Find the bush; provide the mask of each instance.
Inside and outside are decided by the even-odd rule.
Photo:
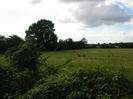
[[[62,76],[60,75],[57,77],[54,76],[45,81],[39,85],[37,85],[27,93],[23,96],[20,98],[25,99],[95,99],[99,98],[99,99],[103,98],[108,99],[120,99],[120,98],[125,96],[127,97],[132,95],[133,91],[133,82],[129,81],[126,77],[119,73],[109,73],[105,71],[93,70],[81,70],[81,71],[70,74],[72,75],[66,76]]]
[[[2,69],[0,65],[0,97],[4,99],[5,91],[7,87],[7,77],[6,72],[3,68]],[[6,80],[5,81],[5,79],[6,79]]]
[[[16,69],[12,68],[4,69],[0,68],[0,98],[3,99],[14,99],[16,96],[24,94],[24,93],[33,87],[33,85],[37,80],[37,78],[34,73],[28,70],[20,71]]]
[[[35,70],[38,68],[36,67],[38,62],[38,57],[39,55],[35,44],[27,41],[28,42],[26,42],[17,48],[14,49],[16,50],[12,50],[8,51],[8,54],[10,57],[12,65],[19,68],[25,68],[23,67],[30,69],[31,70]]]

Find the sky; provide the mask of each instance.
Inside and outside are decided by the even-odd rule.
[[[133,0],[0,0],[0,35],[4,35],[7,36],[15,34],[23,38],[25,37],[25,32],[31,24],[36,22],[41,19],[45,19],[50,20],[55,24],[55,32],[57,35],[59,39],[64,39],[71,38],[74,40],[80,40],[85,37],[88,41],[88,43],[101,43],[128,42],[133,42]]]

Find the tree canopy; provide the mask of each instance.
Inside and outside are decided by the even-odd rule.
[[[20,44],[24,42],[24,40],[20,37],[16,35],[12,35],[8,37],[7,37],[0,35],[0,53],[3,53],[10,49],[14,47],[16,47]]]
[[[47,50],[52,50],[56,49],[57,45],[57,38],[56,34],[54,34],[55,29],[54,28],[54,24],[52,23],[53,22],[48,20],[42,19],[40,20],[36,23],[33,23],[33,24],[29,26],[29,28],[26,32],[26,40],[31,39],[35,40],[37,43],[39,48]]]

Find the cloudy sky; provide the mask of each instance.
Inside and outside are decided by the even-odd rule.
[[[56,31],[55,32],[58,36],[59,38],[63,39],[72,38],[75,40],[79,40],[84,37],[87,38],[88,42],[89,43],[118,42],[133,42],[133,0],[0,0],[0,35],[4,35],[8,36],[14,34],[16,34],[24,38],[25,34],[25,32],[32,23],[36,22],[40,19],[48,19],[54,22]]]

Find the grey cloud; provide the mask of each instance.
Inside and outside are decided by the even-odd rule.
[[[42,2],[42,0],[31,0],[31,4],[36,5],[34,4],[38,4]]]
[[[83,23],[85,26],[90,27],[94,27],[102,25],[111,25],[117,23],[122,23],[129,22],[133,17],[133,16],[130,12],[129,14],[125,9],[127,8],[122,9],[119,5],[118,3],[106,5],[105,2],[105,0],[85,0],[83,1],[87,1],[88,2],[84,2],[80,0],[63,0],[64,2],[67,1],[66,2],[70,1],[68,2],[73,2],[73,3],[77,1],[78,2],[80,2],[76,5],[80,6],[75,10],[74,10],[71,12],[77,21]],[[95,1],[99,1],[100,2],[95,2]],[[81,2],[83,3],[80,3]]]
[[[101,1],[99,2],[104,1],[106,0],[61,0],[59,1],[68,3],[77,2],[98,2]]]
[[[70,18],[66,18],[64,19],[60,19],[57,21],[64,24],[71,23],[77,22],[76,21]]]

